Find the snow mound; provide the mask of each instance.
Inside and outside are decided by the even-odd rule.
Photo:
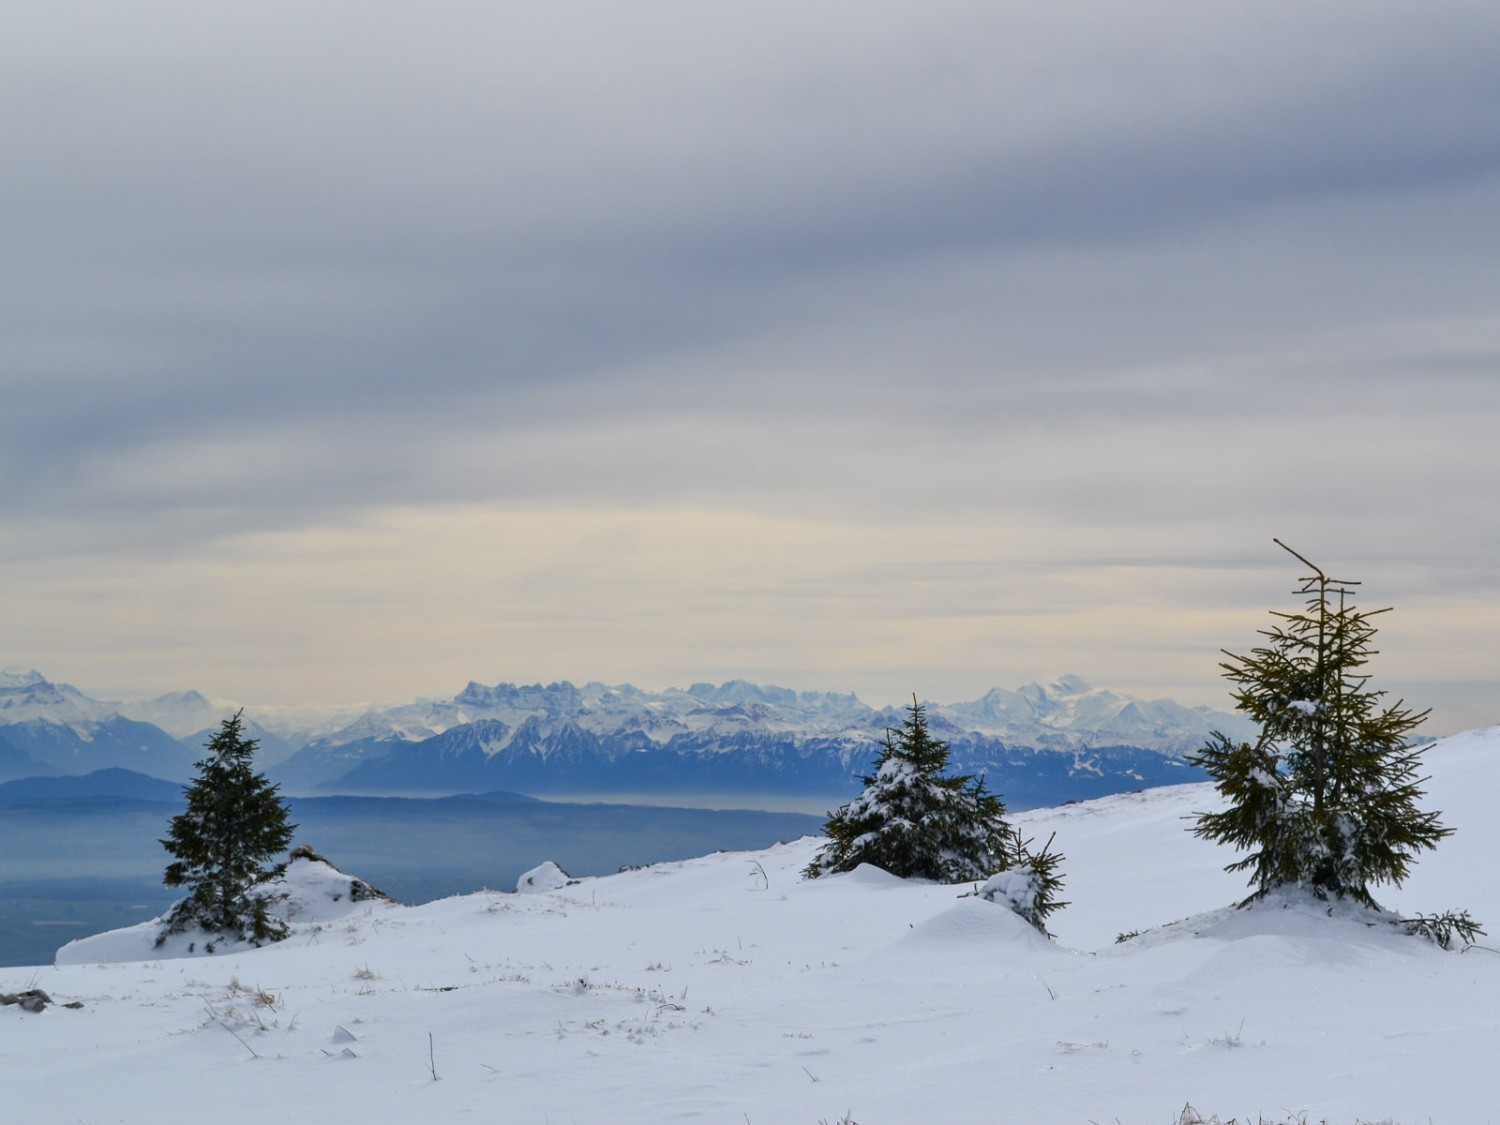
[[[277,912],[289,922],[313,923],[334,921],[360,911],[363,904],[371,902],[395,903],[390,897],[364,881],[341,871],[331,863],[305,848],[293,849],[292,857],[283,875],[268,886],[274,896],[286,895]]]
[[[879,867],[869,864],[860,864],[851,871],[833,876],[824,876],[825,879],[833,878],[857,886],[894,888],[924,881],[916,880],[905,880]]]
[[[519,877],[516,889],[519,894],[542,893],[562,888],[575,881],[554,862],[549,860],[524,873]]]
[[[1411,935],[1397,914],[1345,900],[1321,900],[1309,891],[1288,888],[1272,892],[1264,898],[1237,908],[1232,906],[1212,910],[1159,927],[1136,938],[1138,948],[1188,940],[1205,940],[1219,942],[1253,942],[1263,939],[1283,940],[1305,951],[1310,959],[1317,945],[1332,943],[1354,948],[1374,942],[1403,952],[1436,947]]]
[[[972,897],[959,901],[951,907],[913,926],[911,932],[895,944],[902,956],[922,949],[947,956],[954,952],[954,947],[986,950],[993,954],[1008,948],[1026,952],[1050,950],[1056,948],[1032,926],[1004,905]]]
[[[265,886],[273,902],[271,913],[287,921],[291,931],[288,940],[351,916],[404,909],[384,894],[358,878],[343,873],[327,861],[299,847],[282,875]],[[172,910],[147,922],[71,941],[58,950],[54,963],[60,965],[149,961],[252,951],[251,943],[225,939],[198,932],[171,933],[160,945],[156,944]]]

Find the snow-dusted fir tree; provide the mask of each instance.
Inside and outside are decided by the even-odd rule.
[[[1365,668],[1376,630],[1371,619],[1388,610],[1360,611],[1351,602],[1355,582],[1333,578],[1278,540],[1274,541],[1313,571],[1296,591],[1306,598],[1302,612],[1273,612],[1278,623],[1261,633],[1268,641],[1245,657],[1225,652],[1224,676],[1236,685],[1235,706],[1260,725],[1256,741],[1235,744],[1218,732],[1192,760],[1206,769],[1229,804],[1224,811],[1199,815],[1192,830],[1198,836],[1251,852],[1226,869],[1251,871],[1252,901],[1278,886],[1305,886],[1320,897],[1348,897],[1373,907],[1372,884],[1402,883],[1417,852],[1430,849],[1452,831],[1440,825],[1437,813],[1420,811],[1419,751],[1407,738],[1428,714],[1382,703],[1385,692],[1369,689]]]
[[[187,886],[190,893],[173,908],[162,941],[170,934],[198,927],[210,933],[261,944],[286,937],[286,925],[269,912],[270,899],[262,887],[284,871],[286,863],[272,864],[272,859],[287,848],[295,829],[276,787],[250,767],[257,741],[242,736],[242,712],[224,720],[218,733],[206,744],[208,755],[196,764],[197,777],[185,790],[188,809],[171,820],[168,836],[160,842],[176,859],[166,867],[164,882],[169,886]]]
[[[987,880],[1000,872],[1014,871],[1021,881],[1000,897],[1045,933],[1042,920],[1061,905],[1054,900],[1062,882],[1056,868],[1061,857],[1046,850],[1033,857],[1007,819],[1001,797],[988,791],[982,778],[947,775],[949,746],[931,735],[923,708],[915,699],[900,730],[887,732],[886,743],[871,775],[860,778],[865,787],[859,796],[830,815],[824,829],[828,842],[803,873],[808,878],[850,870],[866,862],[901,877],[921,877],[944,883]]]

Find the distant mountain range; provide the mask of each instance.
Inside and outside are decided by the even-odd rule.
[[[289,793],[433,794],[503,790],[556,795],[682,795],[839,797],[852,793],[903,710],[869,707],[853,695],[807,692],[733,681],[651,693],[631,686],[470,684],[449,700],[426,700],[367,712],[333,729],[290,726],[284,719],[268,730],[247,710],[247,727],[262,743],[261,767]],[[1202,776],[1181,761],[1216,729],[1237,737],[1250,732],[1242,717],[1164,700],[1143,701],[1066,676],[1051,684],[992,691],[972,702],[926,705],[931,728],[952,747],[954,768],[984,774],[1015,808],[1190,780]],[[32,671],[0,671],[0,781],[29,776],[74,775],[117,767],[173,781],[186,780],[218,722],[236,708],[188,691],[127,703],[102,702]]]

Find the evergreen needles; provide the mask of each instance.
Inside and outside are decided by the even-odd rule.
[[[829,842],[803,873],[808,878],[851,870],[866,862],[903,878],[926,878],[940,883],[979,882],[1007,872],[1013,875],[1005,884],[985,887],[986,898],[1002,899],[1045,934],[1043,919],[1063,904],[1055,900],[1063,882],[1057,868],[1062,857],[1046,848],[1034,856],[1007,820],[1001,797],[988,791],[982,777],[947,774],[949,746],[931,735],[923,706],[914,699],[901,728],[888,734],[872,776],[861,777],[865,788],[859,796],[830,815],[824,830]]]
[[[1192,760],[1208,772],[1229,804],[1224,811],[1199,815],[1192,831],[1199,836],[1251,852],[1226,870],[1249,870],[1255,899],[1280,886],[1305,886],[1321,897],[1348,897],[1373,907],[1370,885],[1385,882],[1400,885],[1417,853],[1432,848],[1452,831],[1440,825],[1437,813],[1420,811],[1419,751],[1406,737],[1428,714],[1382,703],[1385,692],[1370,689],[1364,667],[1373,653],[1374,617],[1388,610],[1360,611],[1351,602],[1355,582],[1333,578],[1277,539],[1276,543],[1312,570],[1296,591],[1306,598],[1302,612],[1273,612],[1278,622],[1261,633],[1268,641],[1245,657],[1225,652],[1224,674],[1235,686],[1235,705],[1261,727],[1256,741],[1236,744],[1218,732]]]
[[[257,740],[243,738],[241,712],[222,722],[219,732],[207,743],[208,755],[196,764],[198,775],[186,789],[187,811],[171,819],[168,836],[160,842],[176,859],[165,869],[164,884],[190,887],[188,895],[174,907],[166,929],[158,940],[158,946],[171,934],[196,926],[210,933],[259,944],[286,936],[286,924],[269,913],[269,897],[257,888],[282,873],[286,864],[270,865],[269,860],[288,846],[296,826],[289,824],[287,810],[274,785],[250,767]]]

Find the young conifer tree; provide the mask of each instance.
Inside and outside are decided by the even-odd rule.
[[[1373,907],[1372,884],[1403,882],[1417,853],[1432,848],[1452,831],[1440,825],[1437,813],[1420,811],[1419,751],[1407,738],[1428,714],[1383,702],[1385,692],[1370,689],[1364,668],[1374,651],[1372,618],[1388,610],[1360,611],[1351,603],[1356,582],[1331,578],[1300,554],[1274,540],[1312,571],[1296,591],[1306,598],[1302,612],[1273,612],[1278,623],[1261,633],[1268,642],[1244,657],[1225,651],[1224,674],[1235,686],[1235,705],[1261,727],[1255,741],[1236,744],[1219,732],[1191,761],[1206,769],[1229,804],[1222,812],[1200,814],[1192,831],[1198,836],[1251,852],[1226,870],[1249,870],[1254,891],[1247,903],[1280,886],[1304,886],[1320,897],[1347,897]]]
[[[1005,809],[999,797],[987,791],[982,780],[967,775],[946,776],[950,747],[930,734],[924,708],[914,700],[900,731],[887,731],[886,745],[875,763],[874,775],[860,777],[865,787],[859,796],[832,814],[824,829],[830,841],[804,873],[811,879],[827,873],[846,871],[866,862],[900,877],[922,877],[945,883],[983,879],[1006,866],[1006,858],[1014,852],[1015,834],[1005,819]]]
[[[904,878],[919,877],[945,883],[986,880],[1000,872],[1013,871],[1024,877],[1025,893],[1012,907],[1045,934],[1044,918],[1061,905],[1055,898],[1063,883],[1057,868],[1062,857],[1046,849],[1033,857],[1006,818],[1002,799],[987,790],[983,779],[968,775],[948,776],[949,746],[931,735],[924,708],[914,699],[900,731],[889,731],[873,775],[860,778],[866,787],[857,798],[830,815],[824,829],[829,841],[803,873],[808,878],[850,870],[865,862]]]
[[[170,934],[197,926],[208,932],[260,944],[286,937],[286,924],[269,913],[270,897],[260,888],[284,871],[286,863],[274,864],[270,861],[290,844],[295,828],[276,787],[250,767],[257,741],[242,736],[242,712],[224,720],[218,733],[206,744],[208,755],[196,764],[197,778],[185,789],[187,811],[171,819],[168,836],[160,842],[176,859],[165,868],[165,885],[189,887],[188,896],[178,903],[158,944]]]

